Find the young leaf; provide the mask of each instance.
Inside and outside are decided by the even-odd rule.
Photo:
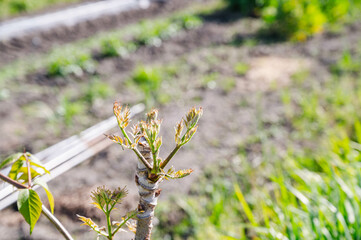
[[[18,160],[22,154],[23,153],[15,153],[17,154],[13,154],[11,155],[0,163],[0,169],[1,169],[9,165],[10,165]]]
[[[117,119],[119,127],[122,129],[126,128],[128,125],[130,121],[130,110],[127,106],[123,108],[118,102],[115,102],[113,108],[113,112]]]
[[[48,187],[47,183],[42,179],[40,178],[38,178],[33,181],[33,185],[38,185],[42,187],[45,191],[47,195],[49,203],[50,208],[52,213],[54,213],[54,198]]]
[[[8,175],[11,179],[17,180],[17,177],[19,173],[21,168],[22,168],[24,162],[25,161],[21,159],[21,157],[16,161],[14,162],[12,166]]]
[[[108,233],[103,230],[106,228],[102,227],[100,228],[98,225],[93,222],[91,218],[87,218],[83,216],[77,214],[77,216],[79,219],[79,220],[83,222],[81,225],[85,225],[88,226],[96,232],[106,237],[108,237]]]
[[[16,180],[20,181],[18,180],[23,180],[24,182],[28,182],[28,168],[26,167],[21,167],[18,172],[18,174],[21,173],[23,174]],[[30,169],[31,175],[31,179],[33,179],[37,176],[41,175],[40,173],[35,170],[31,168]]]
[[[33,166],[40,168],[43,170],[44,170],[45,173],[50,174],[50,172],[43,166],[42,165],[39,161],[39,163],[34,162],[30,160],[30,165]]]
[[[176,172],[174,172],[174,168],[172,168],[174,167],[170,168],[165,176],[167,178],[176,179],[185,177],[189,175],[194,171],[191,169],[180,170]]]
[[[113,232],[112,235],[114,236],[119,230],[126,231],[120,228],[125,224],[127,225],[129,229],[133,232],[129,226],[133,224],[131,224],[129,222],[130,219],[135,217],[139,212],[138,210],[134,210],[127,213],[126,216],[122,217],[122,222],[118,222],[114,221],[113,224],[114,225],[118,226],[117,227]],[[137,229],[135,228],[137,227],[133,227],[133,230]],[[134,232],[135,234],[135,231]]]
[[[30,189],[24,189],[19,191],[18,199],[17,204],[19,211],[23,216],[25,220],[30,226],[30,234],[32,233],[33,229],[41,214],[42,210],[42,203],[38,195],[34,190]]]

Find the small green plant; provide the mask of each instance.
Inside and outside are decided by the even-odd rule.
[[[228,93],[236,87],[236,81],[235,79],[231,77],[226,77],[228,78],[221,79],[219,84],[222,90],[226,93]]]
[[[94,202],[92,203],[105,214],[107,222],[107,227],[99,227],[91,218],[87,218],[83,216],[77,215],[80,221],[85,225],[89,227],[98,234],[98,238],[101,236],[106,237],[108,240],[112,240],[117,232],[125,225],[130,223],[128,221],[135,216],[139,212],[136,210],[127,213],[125,217],[123,217],[121,222],[113,221],[111,219],[111,213],[115,208],[116,205],[121,203],[123,199],[127,194],[127,190],[124,188],[118,188],[112,191],[108,189],[104,186],[99,187],[91,193],[91,197]]]
[[[344,52],[342,58],[339,59],[337,63],[332,66],[331,67],[331,71],[335,74],[339,76],[343,74],[356,74],[361,72],[360,70],[361,66],[361,53],[359,57],[357,58],[356,56],[352,56],[350,52],[349,51],[345,51],[347,52]]]
[[[145,45],[160,46],[163,40],[167,39],[172,36],[180,30],[180,26],[177,24],[169,20],[163,20],[165,21],[152,22],[148,21],[144,21],[142,24],[141,30],[135,38],[136,43],[140,45]]]
[[[129,53],[134,51],[135,49],[136,51],[136,46],[132,43],[126,43],[114,37],[112,37],[108,39],[104,39],[101,43],[101,53],[103,56],[112,57],[118,57],[116,56],[122,57],[126,57]]]
[[[290,39],[297,41],[303,41],[313,35],[321,32],[325,29],[326,25],[339,24],[345,22],[346,17],[352,12],[353,8],[360,8],[361,5],[359,1],[316,0],[226,0],[229,7],[246,15],[258,16],[262,18],[266,24],[267,27],[266,32],[275,35],[280,38]]]
[[[16,1],[11,1],[9,5],[10,11],[11,14],[22,13],[22,12],[26,12],[28,8],[27,3],[27,2],[23,0],[20,0]]]
[[[189,14],[188,15],[184,15],[177,18],[175,20],[176,24],[178,21],[179,23],[183,29],[192,29],[197,28],[201,26],[202,26],[203,22],[201,18],[197,16]]]
[[[234,71],[235,71],[237,75],[242,76],[244,76],[247,72],[249,69],[249,65],[241,62],[237,63],[234,67]]]
[[[83,96],[84,97],[80,98],[90,105],[94,105],[92,104],[98,99],[103,99],[113,94],[114,91],[113,90],[107,83],[103,82],[98,79],[94,79],[85,87]]]
[[[154,67],[138,66],[134,71],[131,77],[131,81],[133,82],[141,89],[144,94],[144,99],[146,104],[149,105],[153,105],[154,101],[158,100],[157,99],[158,93],[162,83],[162,76],[160,70]]]
[[[138,158],[138,162],[135,181],[138,187],[140,198],[138,208],[141,212],[137,214],[137,223],[135,240],[149,240],[151,235],[154,210],[157,204],[157,200],[160,194],[159,183],[164,179],[173,179],[182,178],[190,174],[193,170],[189,169],[176,171],[172,167],[167,170],[164,169],[180,148],[190,141],[196,132],[198,127],[198,121],[202,114],[202,108],[192,108],[180,122],[175,126],[175,138],[176,146],[164,160],[158,156],[162,142],[162,137],[159,137],[160,127],[162,120],[158,119],[158,111],[153,109],[148,113],[146,121],[140,121],[133,126],[131,131],[132,139],[127,135],[126,128],[130,122],[130,112],[128,107],[123,107],[115,101],[113,110],[118,122],[119,127],[122,133],[122,136],[111,135],[107,137],[124,148],[132,150]]]
[[[59,56],[49,63],[47,67],[47,71],[50,76],[57,76],[66,77],[70,75],[73,75],[77,77],[81,77],[86,73],[93,74],[95,71],[95,61],[92,59],[90,54],[82,53],[77,54],[69,54],[65,56]]]
[[[83,101],[73,101],[68,98],[69,97],[65,97],[61,99],[60,105],[57,110],[57,114],[63,118],[64,122],[67,126],[69,126],[73,123],[74,117],[83,113],[84,113],[85,105]]]

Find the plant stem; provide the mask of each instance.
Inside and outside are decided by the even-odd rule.
[[[135,240],[150,240],[152,228],[153,228],[152,222],[154,214],[154,210],[157,204],[157,200],[160,193],[160,189],[158,187],[160,180],[155,182],[150,179],[149,178],[150,171],[144,169],[144,165],[139,161],[136,174],[136,183],[138,187],[138,192],[140,197],[139,202],[138,208],[139,212],[137,215],[137,226],[136,231]],[[140,153],[146,160],[151,161],[152,159],[151,150],[148,144],[144,143],[138,145],[140,149]]]
[[[163,169],[164,169],[164,168],[169,162],[172,158],[177,152],[181,147],[181,145],[177,145],[165,160],[161,163],[160,168]]]
[[[43,205],[42,206],[42,212],[48,219],[56,228],[64,237],[65,239],[69,240],[73,240],[73,239],[69,233],[56,217]],[[1,173],[0,174],[0,179],[12,185],[18,189],[30,189],[30,186],[28,187],[12,179]]]
[[[72,236],[70,234],[66,229],[54,215],[43,205],[42,206],[42,212],[48,219],[56,228],[63,236],[65,239],[69,240],[73,240]]]
[[[19,189],[27,189],[30,187],[27,187],[27,186],[16,181],[1,173],[0,174],[0,179],[1,179],[6,182],[10,184]]]
[[[131,149],[136,153],[136,154],[141,162],[144,164],[148,171],[151,171],[152,170],[152,166],[149,163],[143,156],[139,151],[138,149],[134,148]]]
[[[112,235],[114,236],[120,229],[127,221],[135,216],[137,212],[134,212],[136,213],[130,215],[125,219],[123,220],[123,224],[122,222],[113,232]]]
[[[107,212],[106,215],[107,220],[108,232],[108,239],[111,240],[113,239],[111,226],[110,213],[111,212]]]
[[[28,157],[26,153],[24,153],[24,155],[26,159],[27,168],[28,174],[28,185],[31,189],[32,184],[31,173],[30,162]]]
[[[149,172],[152,168],[150,164],[149,164],[139,151],[135,148],[131,148],[136,154],[141,162],[145,165]],[[132,142],[127,134],[123,128],[119,126],[124,137],[128,140],[131,145],[132,145]]]

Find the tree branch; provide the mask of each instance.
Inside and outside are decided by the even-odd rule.
[[[73,240],[72,236],[70,234],[66,229],[60,222],[43,204],[42,207],[42,212],[48,219],[57,229],[63,236],[66,240]]]
[[[181,147],[181,145],[176,145],[176,146],[173,150],[163,162],[161,163],[160,168],[163,169],[164,169],[164,168],[169,162],[172,158],[177,152]]]
[[[1,173],[0,174],[0,179],[1,179],[6,182],[10,184],[19,189],[27,189],[30,187],[27,187],[27,186],[16,181]]]

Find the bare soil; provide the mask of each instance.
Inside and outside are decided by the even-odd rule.
[[[195,170],[191,176],[177,181],[167,181],[163,183],[160,201],[170,200],[169,195],[177,194],[184,198],[192,185],[197,183],[197,178],[209,164],[225,160],[233,161],[240,144],[255,133],[261,121],[266,127],[273,127],[277,124],[285,124],[283,120],[283,106],[279,96],[282,88],[292,84],[293,75],[300,72],[309,72],[313,81],[325,81],[329,76],[329,68],[342,54],[345,49],[353,48],[361,40],[361,24],[356,24],[346,27],[341,34],[325,34],[317,36],[304,43],[279,42],[257,37],[259,22],[255,19],[244,18],[225,10],[205,17],[205,23],[201,28],[183,32],[172,39],[165,42],[159,47],[144,47],[126,59],[110,58],[99,61],[98,74],[117,90],[117,94],[101,103],[85,123],[76,123],[71,129],[63,128],[57,136],[44,134],[45,117],[26,118],[22,109],[23,104],[33,101],[43,102],[50,108],[55,107],[54,93],[48,85],[36,79],[44,77],[40,71],[36,76],[16,80],[19,84],[36,85],[50,90],[41,95],[24,90],[5,102],[0,102],[0,130],[3,134],[0,138],[0,153],[4,154],[17,150],[23,145],[34,153],[66,137],[111,115],[112,103],[115,99],[132,104],[137,102],[142,96],[124,88],[124,83],[134,67],[139,64],[163,66],[173,64],[180,69],[171,82],[165,82],[163,87],[172,98],[168,103],[160,106],[160,115],[164,120],[162,128],[164,144],[160,153],[163,158],[173,147],[173,127],[190,107],[195,105],[203,107],[204,111],[197,134],[191,142],[180,151],[173,161],[176,169],[191,168]],[[75,213],[100,219],[99,213],[90,205],[89,192],[97,186],[104,185],[109,187],[128,186],[129,195],[119,212],[136,208],[137,204],[137,192],[134,182],[136,159],[131,152],[122,151],[116,144],[49,183],[56,200],[55,213],[77,239],[94,239],[94,235],[78,222]],[[32,236],[28,236],[28,227],[14,207],[4,210],[0,216],[0,239],[61,239],[59,235],[42,217]],[[250,68],[244,75],[236,73],[234,67],[238,62],[246,63]],[[279,132],[275,139],[282,149],[284,132]],[[64,35],[59,36],[59,42],[64,43],[72,40]],[[65,83],[66,87],[77,88],[78,82]],[[137,15],[141,18],[157,13],[159,9],[148,15]],[[228,80],[234,83],[234,87],[227,87]],[[252,41],[256,41],[256,45],[246,44]],[[251,161],[257,161],[257,153]],[[27,133],[17,135],[15,131]],[[258,153],[256,144],[253,152]]]

